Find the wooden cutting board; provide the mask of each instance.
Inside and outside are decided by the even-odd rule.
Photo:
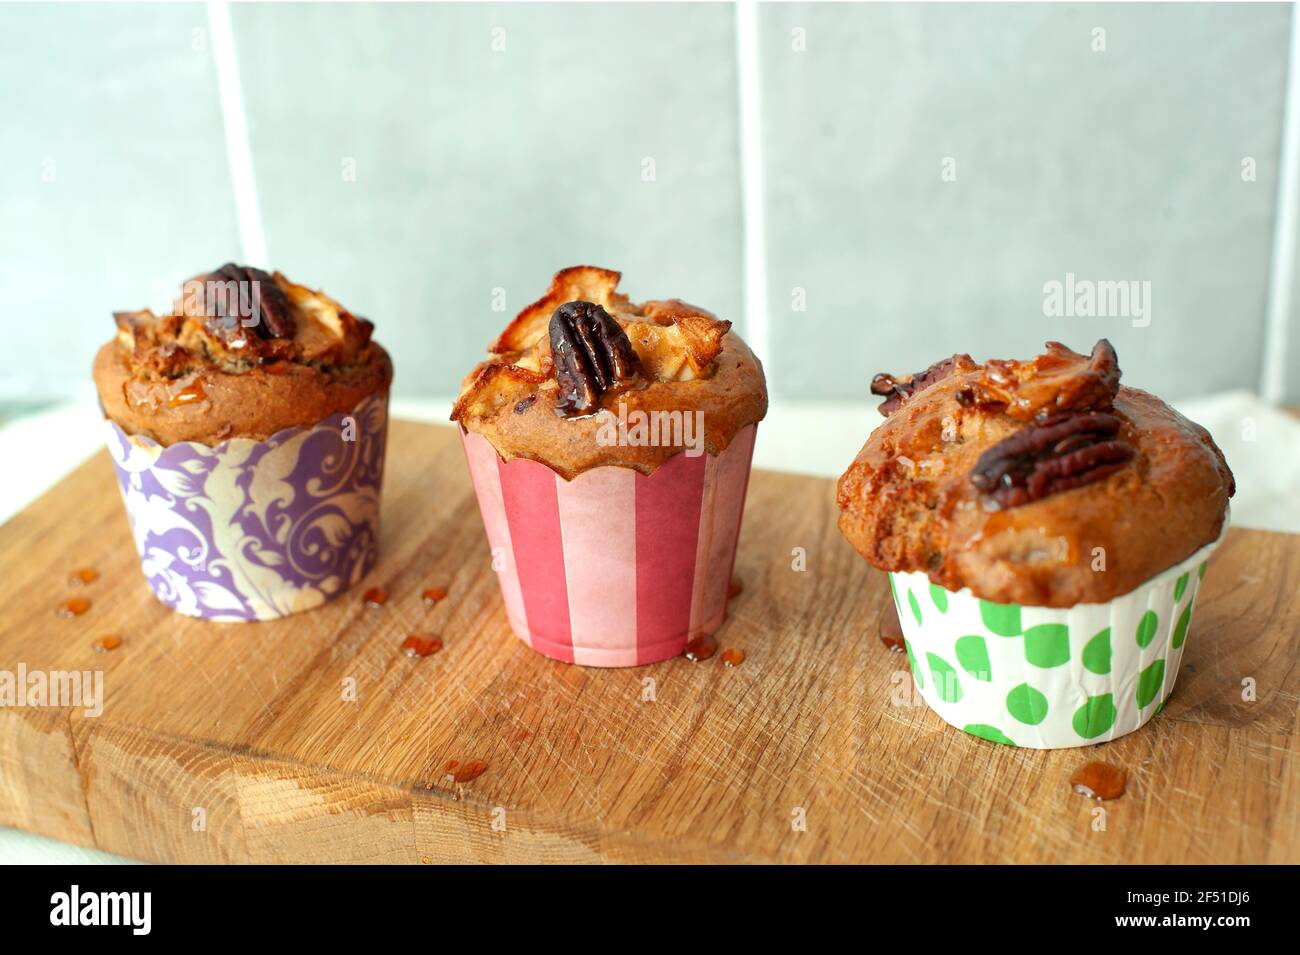
[[[398,422],[391,432],[380,564],[362,588],[317,611],[276,623],[222,625],[183,618],[156,604],[141,575],[107,454],[97,455],[0,530],[0,670],[103,669],[105,710],[95,718],[76,708],[0,708],[0,823],[125,855],[164,862],[459,862],[754,861],[863,862],[1300,862],[1300,536],[1232,530],[1211,563],[1173,700],[1147,728],[1120,741],[1084,750],[1041,752],[1003,747],[953,731],[923,706],[893,703],[907,663],[876,638],[888,585],[839,537],[831,481],[761,471],[753,475],[736,572],[744,583],[719,642],[747,653],[739,668],[683,660],[627,670],[581,669],[530,652],[508,629],[461,449],[452,429]],[[1070,773],[1095,758],[1127,770],[1128,792],[1100,807],[1071,792]],[[446,649],[426,658],[408,658],[399,645],[414,632],[439,633]],[[448,761],[487,763],[479,778],[458,784],[445,773]],[[83,617],[62,620],[55,606],[78,593],[93,601]],[[361,591],[378,583],[392,594],[382,610],[363,607]],[[430,612],[419,596],[427,586],[447,586],[449,597]],[[109,632],[122,635],[119,649],[96,654],[91,642]],[[89,586],[72,586],[68,573],[83,566],[101,573]],[[807,552],[807,571],[791,570],[796,546]],[[1246,679],[1254,681],[1255,701],[1242,700]],[[355,680],[355,701],[341,690]]]

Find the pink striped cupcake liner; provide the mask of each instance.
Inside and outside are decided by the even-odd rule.
[[[524,458],[505,462],[480,434],[460,430],[511,628],[522,641],[550,658],[586,666],[613,667],[649,664],[681,654],[690,640],[716,631],[724,620],[757,426],[742,428],[719,456],[676,454],[648,476],[629,468],[605,466],[590,469],[568,482],[545,465]]]

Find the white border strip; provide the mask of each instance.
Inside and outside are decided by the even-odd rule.
[[[243,263],[264,268],[269,262],[260,212],[229,7],[227,0],[208,0],[207,7],[213,57],[217,75],[217,81]]]
[[[1266,316],[1265,336],[1262,357],[1261,396],[1273,404],[1281,404],[1286,396],[1288,333],[1292,310],[1297,248],[1297,231],[1300,208],[1300,9],[1292,4],[1288,76],[1278,174],[1278,190]]]
[[[736,27],[740,149],[743,219],[745,336],[749,345],[764,364],[770,391],[774,370],[770,357],[770,330],[767,303],[767,274],[764,194],[760,116],[759,58],[756,0],[740,0],[736,4]]]

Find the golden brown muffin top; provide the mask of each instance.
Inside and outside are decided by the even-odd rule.
[[[1219,537],[1235,485],[1224,457],[1207,432],[1150,394],[1120,385],[1120,371],[1113,347],[1102,339],[1086,357],[1054,342],[1034,360],[974,362],[968,355],[955,355],[912,377],[877,376],[872,385],[886,417],[837,484],[841,531],[867,560],[884,571],[924,571],[934,583],[953,591],[968,587],[977,597],[995,602],[1054,607],[1105,602],[1130,591]]]
[[[647,474],[684,448],[676,439],[679,420],[697,438],[700,449],[716,456],[740,429],[763,418],[768,406],[762,366],[730,325],[704,310],[675,299],[634,303],[616,291],[620,272],[580,265],[556,274],[546,295],[521,311],[489,348],[490,356],[465,378],[451,418],[487,438],[506,461],[519,457],[540,461],[568,479],[594,466],[625,466]],[[646,422],[646,430],[636,432],[637,422]]]
[[[367,395],[389,388],[392,371],[387,353],[370,338],[374,326],[325,295],[259,269],[231,264],[185,281],[170,314],[156,315],[150,310],[114,313],[118,333],[95,357],[94,374],[104,412],[128,433],[147,436],[165,445],[188,440],[212,445],[232,437],[263,439],[286,427],[311,426],[331,414],[350,411]]]

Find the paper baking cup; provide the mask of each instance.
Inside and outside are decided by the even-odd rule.
[[[923,572],[889,574],[915,685],[928,705],[946,722],[975,736],[1005,744],[1038,749],[1070,748],[1105,742],[1135,731],[1160,710],[1175,685],[1196,597],[1216,541],[1132,591],[1105,604],[1082,604],[1066,609],[997,604],[977,599],[967,588],[954,593],[931,583]]]
[[[387,395],[373,395],[348,414],[335,414],[310,428],[289,428],[263,441],[233,439],[214,447],[190,441],[164,447],[148,438],[129,436],[111,420],[108,444],[146,579],[159,600],[179,613],[219,621],[270,620],[313,608],[341,594],[368,572],[377,558],[380,495],[387,428]]]
[[[476,433],[461,432],[510,626],[523,641],[547,657],[587,666],[614,667],[652,663],[681,654],[690,639],[715,632],[724,619],[757,426],[743,428],[719,456],[676,454],[648,476],[626,467],[598,466],[567,481],[544,465],[524,458],[505,463],[486,439]]]

